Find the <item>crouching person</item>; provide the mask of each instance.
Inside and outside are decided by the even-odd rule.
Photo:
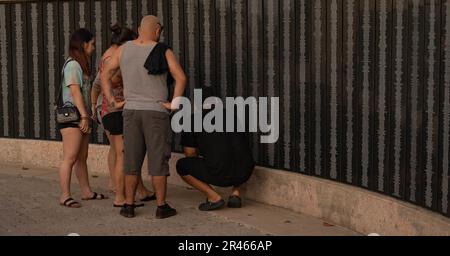
[[[246,182],[250,177],[253,171],[255,165],[253,159],[246,137],[245,133],[231,132],[214,132],[210,133],[206,132],[202,128],[202,132],[182,132],[181,142],[186,157],[179,160],[176,165],[177,171],[184,181],[204,194],[207,198],[206,202],[199,205],[199,210],[204,211],[216,210],[222,208],[225,204],[224,199],[210,185],[221,187],[232,187],[227,206],[231,208],[240,208],[242,205],[240,190],[240,186]]]

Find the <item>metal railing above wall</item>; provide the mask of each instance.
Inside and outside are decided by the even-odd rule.
[[[67,43],[70,33],[79,27],[87,27],[96,35],[97,53],[91,60],[95,67],[101,53],[108,47],[109,25],[116,22],[136,29],[141,16],[152,13],[159,16],[166,29],[163,40],[171,45],[189,77],[187,96],[197,87],[214,86],[220,97],[233,96],[280,97],[280,140],[272,145],[259,144],[257,133],[251,136],[252,149],[259,164],[329,179],[361,187],[401,199],[449,216],[450,112],[450,0],[316,0],[117,0],[113,1],[85,0],[81,1],[0,1],[0,77],[1,89],[0,118],[1,122],[0,135],[5,137],[52,140],[59,139],[52,112],[52,105],[62,63],[67,55]],[[106,143],[103,132],[100,128],[93,135],[93,142]],[[176,136],[174,145],[177,150],[180,137]]]

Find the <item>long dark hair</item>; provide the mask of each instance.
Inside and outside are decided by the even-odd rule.
[[[88,57],[84,51],[83,44],[86,43],[90,42],[93,38],[94,37],[92,33],[88,30],[84,28],[80,28],[73,33],[71,35],[69,43],[69,55],[80,64],[84,74],[90,76],[91,73],[89,65]]]
[[[121,26],[117,24],[111,26],[112,35],[111,40],[111,45],[119,45],[119,46],[128,41],[129,41],[133,40],[137,38],[137,34],[133,31],[127,28]]]

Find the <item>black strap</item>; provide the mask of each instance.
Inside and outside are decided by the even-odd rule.
[[[67,203],[71,201],[76,201],[72,198],[70,198],[66,199],[63,203],[63,205],[66,205],[67,207]]]
[[[62,100],[62,89],[64,78],[64,70],[66,66],[69,62],[74,61],[74,59],[72,58],[68,58],[65,62],[62,69],[61,79],[59,87],[59,91],[56,102],[55,101],[55,106],[59,106],[61,107],[63,105]]]
[[[76,204],[80,204],[74,200],[74,201],[71,202],[66,206],[70,207]]]

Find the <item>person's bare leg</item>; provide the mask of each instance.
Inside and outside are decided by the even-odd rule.
[[[232,189],[231,195],[240,197],[240,186],[233,186]]]
[[[72,169],[77,159],[81,144],[82,132],[77,128],[67,128],[61,130],[63,145],[63,160],[61,164],[59,172],[61,192],[60,203],[62,203],[71,196],[70,188]]]
[[[146,188],[143,182],[142,176],[139,176],[138,178],[137,191],[137,195],[139,199],[143,199],[148,196],[150,196],[154,193],[152,192]]]
[[[110,136],[112,137],[112,141],[114,141],[115,153],[115,164],[114,179],[115,177],[114,183],[116,190],[115,196],[115,200],[114,204],[121,205],[125,202],[125,183],[124,164],[123,143],[123,139],[122,135],[117,135],[119,136]]]
[[[115,157],[116,155],[114,142],[111,136],[108,131],[105,131],[106,135],[107,135],[108,139],[110,145],[108,153],[108,167],[110,175],[109,184],[109,190],[115,193],[115,184],[114,186],[115,180]]]
[[[157,201],[157,206],[161,206],[165,204],[166,202],[167,181],[167,176],[152,176],[152,182],[154,190],[156,195]]]
[[[93,193],[90,186],[89,181],[87,163],[88,154],[89,140],[90,135],[88,134],[83,134],[82,138],[81,145],[77,160],[74,166],[75,171],[81,190],[82,198],[88,198],[92,197]]]
[[[210,185],[203,182],[190,175],[185,175],[187,176],[181,176],[184,181],[190,185],[198,190],[206,196],[210,202],[217,202],[222,199],[221,197]]]
[[[136,175],[126,175],[125,178],[125,182],[126,200],[126,204],[131,205],[133,205],[135,200],[136,191],[138,180],[138,175],[140,175],[140,173]]]

